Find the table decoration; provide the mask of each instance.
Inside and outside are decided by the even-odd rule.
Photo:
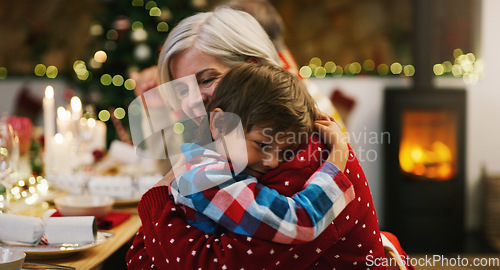
[[[97,227],[96,218],[93,216],[74,216],[70,217],[49,217],[45,226],[45,236],[49,245],[55,245],[67,243],[78,244],[89,243],[94,242],[97,234]]]
[[[42,219],[34,217],[10,214],[2,213],[4,214],[0,214],[0,241],[13,241],[17,242],[37,244],[43,236],[44,230],[44,225]]]

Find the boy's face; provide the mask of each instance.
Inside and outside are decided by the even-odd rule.
[[[250,131],[245,134],[245,138],[248,157],[248,164],[245,170],[248,174],[259,179],[266,173],[271,170],[276,168],[285,160],[284,153],[290,153],[298,147],[298,144],[294,144],[290,134],[286,133],[280,137],[272,135],[270,128],[253,127]]]

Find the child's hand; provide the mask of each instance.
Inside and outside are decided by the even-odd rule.
[[[316,121],[315,122],[315,126],[318,130],[323,141],[332,151],[335,144],[345,143],[347,142],[347,138],[342,132],[340,127],[333,117],[322,112],[320,112]]]
[[[341,129],[333,117],[324,113],[320,112],[318,118],[315,122],[315,125],[319,132],[320,136],[327,145],[331,151],[329,156],[327,160],[334,164],[342,171],[344,171],[346,164],[349,150],[347,144],[347,137],[342,133]]]

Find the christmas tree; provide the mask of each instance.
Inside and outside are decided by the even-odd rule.
[[[90,25],[90,37],[88,48],[90,61],[82,59],[74,61],[71,77],[75,82],[75,88],[80,89],[83,103],[92,104],[95,108],[87,110],[87,117],[95,117],[107,123],[108,129],[108,142],[119,137],[110,119],[114,117],[127,129],[128,123],[126,112],[129,104],[135,97],[134,93],[135,83],[132,79],[128,78],[131,72],[138,71],[156,64],[161,46],[166,38],[170,29],[183,19],[202,10],[205,2],[177,0],[149,1],[140,0],[122,1],[102,1],[102,8],[95,15],[94,21]]]

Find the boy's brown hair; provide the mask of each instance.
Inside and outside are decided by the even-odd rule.
[[[207,107],[207,111],[210,112],[219,107],[225,112],[229,112],[239,115],[246,133],[254,127],[266,128],[271,127],[271,135],[280,132],[291,132],[301,134],[312,133],[317,113],[314,100],[309,94],[305,85],[299,78],[282,68],[270,65],[247,63],[235,67],[228,71],[219,82],[212,98]]]

